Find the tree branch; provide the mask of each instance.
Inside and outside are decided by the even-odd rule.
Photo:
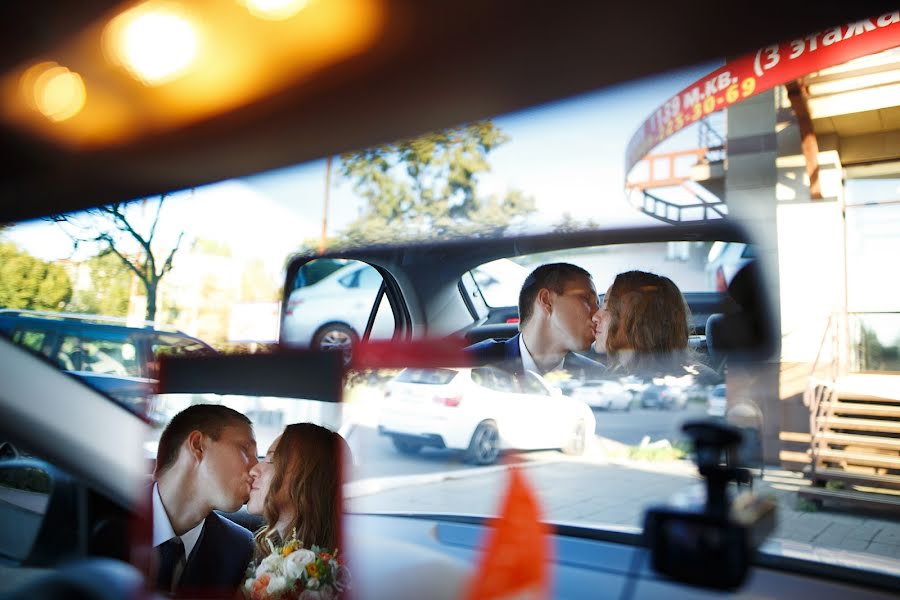
[[[169,254],[163,266],[158,278],[161,278],[169,272],[172,268],[173,258],[180,246],[180,244],[184,235],[184,231],[180,232],[175,245]]]
[[[160,199],[157,208],[156,214],[153,221],[147,241],[148,241],[148,244],[152,242],[155,232],[160,216],[162,207],[165,200],[168,194],[164,192],[160,197]]]
[[[145,273],[137,267],[125,256],[117,249],[115,247],[111,239],[107,236],[105,239],[108,245],[109,250],[113,252],[131,271],[135,273],[145,286],[145,290],[148,290],[150,283]]]

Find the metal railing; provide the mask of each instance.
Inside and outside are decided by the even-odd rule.
[[[837,380],[840,374],[841,355],[840,330],[843,314],[831,314],[825,327],[816,357],[812,366],[803,396],[803,402],[809,409],[810,453],[810,478],[814,480],[823,443],[820,423],[827,422],[832,415],[837,394]]]

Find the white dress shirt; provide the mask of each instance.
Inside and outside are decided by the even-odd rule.
[[[542,374],[556,370],[560,370],[564,368],[565,355],[558,365],[546,371],[539,368],[524,342],[524,335],[519,334],[519,347],[524,370],[529,370],[539,374]]]
[[[154,549],[155,548],[176,536],[159,494],[158,485],[154,483],[152,496],[153,500],[153,536],[152,541]],[[180,537],[184,546],[186,561],[190,556],[192,551],[201,534],[205,520],[204,520]]]

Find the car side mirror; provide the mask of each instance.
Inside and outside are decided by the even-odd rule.
[[[36,543],[43,531],[53,495],[54,479],[50,468],[37,460],[25,458],[15,458],[0,461],[0,518],[0,557],[19,563],[34,563],[32,550],[41,546]],[[73,531],[71,523],[65,529]]]

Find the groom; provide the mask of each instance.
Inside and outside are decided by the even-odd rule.
[[[520,376],[526,369],[542,374],[557,370],[565,370],[583,379],[603,371],[605,366],[577,353],[589,350],[594,339],[594,325],[591,318],[599,309],[598,295],[590,273],[578,266],[567,263],[552,263],[538,266],[525,280],[519,294],[519,333],[507,340],[488,339],[464,349],[476,365],[493,364]]]
[[[192,405],[175,416],[164,430],[159,441],[152,493],[152,538],[155,587],[162,593],[183,596],[231,596],[240,583],[253,554],[253,537],[248,530],[219,515],[214,511],[235,512],[248,500],[251,485],[250,470],[258,461],[255,438],[249,418],[223,405]]]

